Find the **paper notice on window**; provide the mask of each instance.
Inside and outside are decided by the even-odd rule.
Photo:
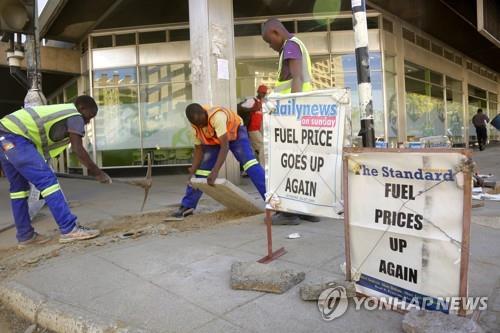
[[[225,80],[229,80],[229,63],[227,59],[217,59],[217,79]]]

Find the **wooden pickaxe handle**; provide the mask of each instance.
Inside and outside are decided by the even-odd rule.
[[[116,178],[112,179],[113,182],[126,184],[136,186],[142,187],[145,192],[144,199],[141,208],[141,212],[142,212],[148,197],[149,191],[152,186],[152,164],[150,154],[148,154],[148,163],[146,176],[143,178]],[[75,174],[60,173],[56,172],[55,175],[60,178],[64,178],[84,180],[89,180],[93,181],[97,180],[94,177]]]

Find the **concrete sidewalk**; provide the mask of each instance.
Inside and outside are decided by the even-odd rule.
[[[5,252],[22,259],[19,269],[0,282],[0,300],[13,306],[25,316],[57,332],[307,332],[400,332],[402,315],[391,311],[356,311],[351,304],[346,314],[330,322],[322,321],[316,302],[305,302],[300,299],[298,286],[281,295],[247,291],[237,291],[230,288],[230,267],[234,261],[254,261],[266,254],[266,237],[262,214],[231,221],[227,221],[212,227],[182,232],[172,229],[172,224],[154,224],[153,229],[162,227],[167,232],[149,232],[136,239],[120,239],[111,234],[83,244],[61,246],[53,243],[45,247],[41,257],[32,258],[29,251]],[[325,219],[319,223],[305,222],[297,226],[282,226],[273,228],[275,248],[284,246],[288,253],[270,265],[306,272],[306,282],[322,282],[344,279],[339,265],[344,262],[344,240],[343,221]],[[500,218],[500,202],[488,202],[484,209],[473,210],[474,218],[471,234],[471,251],[468,293],[472,296],[488,296],[500,276]],[[62,185],[69,200],[79,200],[79,206],[73,209],[83,222],[93,222],[106,218],[118,222],[121,216],[137,213],[142,199],[142,190],[119,184],[108,186],[79,181],[63,181]],[[177,204],[184,190],[185,176],[164,176],[155,178],[150,200],[145,209],[166,211],[170,207]],[[500,145],[476,154],[480,172],[500,175]],[[46,211],[46,216],[35,223],[37,229],[54,232],[55,225]],[[14,244],[14,231],[0,233],[0,250]],[[1,221],[7,221],[8,201],[4,190],[0,190]],[[222,208],[205,196],[199,211],[208,212]],[[255,188],[245,180],[244,189],[256,195]],[[303,237],[291,240],[285,237],[296,231]],[[206,215],[197,215],[201,223]],[[0,186],[6,187],[4,180],[0,180]]]

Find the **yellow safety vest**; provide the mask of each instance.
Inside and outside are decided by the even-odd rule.
[[[302,55],[302,69],[303,79],[302,88],[302,92],[311,91],[312,89],[312,69],[311,60],[307,49],[300,39],[294,36],[286,41],[285,40],[285,44],[291,41],[296,43],[299,45]],[[292,84],[292,80],[279,81],[281,74],[283,62],[283,52],[281,52],[279,60],[278,77],[274,87],[273,92],[281,94],[286,94],[291,93]]]
[[[24,108],[6,116],[0,120],[0,123],[10,132],[24,137],[33,142],[41,155],[46,159],[57,156],[66,149],[70,142],[69,137],[56,142],[52,141],[49,136],[50,130],[55,123],[73,116],[80,115],[73,104],[59,104],[57,105],[38,106],[31,108]]]

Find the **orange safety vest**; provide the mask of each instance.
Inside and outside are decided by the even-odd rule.
[[[214,107],[208,110],[205,106],[204,109],[208,115],[208,124],[205,131],[198,127],[193,125],[191,126],[195,129],[197,138],[200,140],[203,145],[220,145],[220,141],[216,134],[215,130],[210,121],[216,112],[224,112],[227,117],[227,130],[226,134],[229,141],[233,141],[237,139],[238,129],[241,124],[241,118],[235,113],[228,109],[221,107]]]

